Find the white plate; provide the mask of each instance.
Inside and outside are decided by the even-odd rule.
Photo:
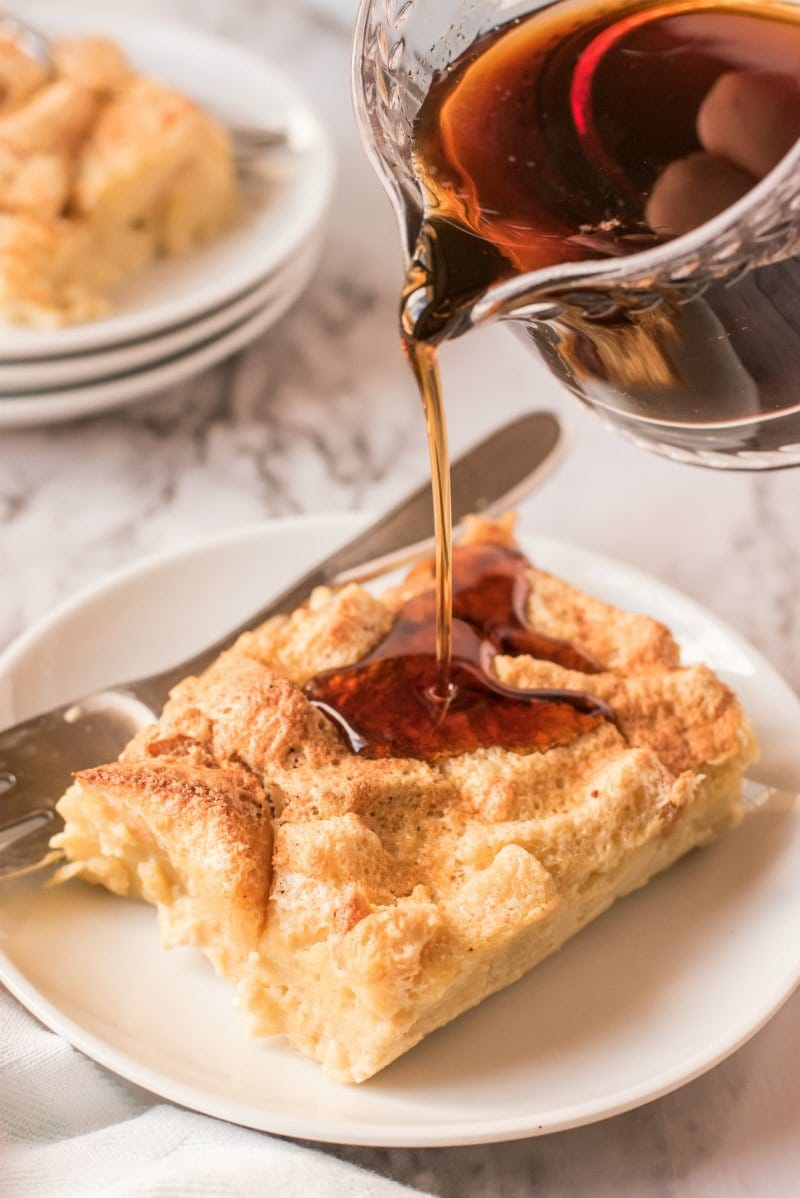
[[[114,378],[135,370],[150,368],[219,336],[255,314],[286,291],[292,291],[292,279],[308,277],[318,261],[323,243],[318,233],[294,255],[291,262],[247,292],[204,316],[162,333],[97,352],[86,352],[65,357],[36,359],[24,364],[0,363],[0,404],[6,399],[33,397],[43,391],[62,391],[66,388]]]
[[[113,408],[184,381],[238,351],[273,325],[297,299],[311,277],[316,261],[315,256],[289,277],[283,276],[279,293],[253,314],[241,320],[233,327],[185,351],[143,368],[130,370],[118,376],[47,392],[7,396],[0,395],[0,428],[18,428],[61,421]]]
[[[247,290],[282,265],[318,226],[328,206],[333,178],[333,152],[320,124],[292,83],[260,57],[216,37],[98,0],[82,2],[34,0],[25,4],[25,20],[51,34],[87,32],[108,35],[121,43],[135,67],[188,93],[224,120],[256,125],[268,122],[288,131],[291,151],[275,154],[271,189],[229,233],[187,257],[160,262],[135,277],[117,298],[113,314],[102,320],[61,330],[39,331],[6,325],[0,326],[0,360],[67,354],[146,336],[206,312]]]
[[[0,890],[0,977],[34,1014],[100,1063],[162,1096],[208,1114],[271,1132],[324,1141],[405,1146],[485,1142],[533,1135],[583,1124],[639,1105],[703,1073],[747,1040],[787,998],[800,975],[800,815],[789,797],[764,807],[712,848],[692,855],[602,917],[524,979],[435,1034],[360,1088],[339,1087],[278,1039],[249,1042],[231,1004],[231,992],[194,949],[162,952],[153,909],[79,883],[43,892],[33,880]],[[0,724],[123,677],[153,670],[219,635],[363,524],[359,517],[331,516],[286,520],[244,529],[128,570],[73,601],[28,633],[0,661]],[[681,635],[689,658],[708,657],[741,694],[763,741],[766,777],[792,784],[800,735],[800,705],[790,689],[753,649],[690,600],[621,564],[557,543],[526,537],[523,542],[538,562],[606,598],[660,616]]]

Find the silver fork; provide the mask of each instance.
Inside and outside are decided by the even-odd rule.
[[[297,607],[314,587],[367,579],[412,561],[431,551],[433,517],[429,484],[424,486],[303,576],[244,624],[191,658],[154,675],[107,688],[19,723],[0,734],[0,879],[17,877],[50,863],[59,856],[48,851],[50,837],[62,827],[54,807],[74,771],[116,758],[125,744],[142,726],[156,718],[173,686],[184,677],[201,672],[244,631],[280,612]],[[555,463],[561,444],[560,422],[551,413],[532,413],[506,425],[455,462],[452,469],[454,522],[458,523],[470,512],[494,513],[518,502]]]

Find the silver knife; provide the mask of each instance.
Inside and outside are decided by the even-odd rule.
[[[184,677],[200,673],[242,633],[278,613],[296,608],[314,587],[366,579],[431,552],[433,519],[430,486],[425,485],[304,575],[243,624],[195,656],[155,675],[114,686],[24,721],[0,733],[0,879],[18,877],[55,859],[48,851],[49,838],[63,825],[53,807],[76,770],[115,759],[129,739],[145,724],[156,719],[173,686]],[[557,417],[545,411],[522,417],[494,433],[452,464],[453,518],[456,525],[469,513],[495,513],[518,502],[556,462],[563,439]]]

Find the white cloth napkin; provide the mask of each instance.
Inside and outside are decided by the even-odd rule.
[[[419,1193],[311,1148],[244,1129],[172,1106],[102,1069],[38,1023],[0,985],[0,1198],[273,1198],[419,1198]]]

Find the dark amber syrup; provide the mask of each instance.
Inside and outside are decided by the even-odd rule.
[[[366,658],[353,667],[320,674],[307,688],[307,695],[342,727],[354,751],[368,757],[412,757],[430,760],[494,745],[520,752],[543,750],[568,742],[614,716],[605,703],[583,692],[551,689],[521,690],[503,685],[493,674],[492,661],[497,654],[527,654],[587,674],[598,673],[600,665],[572,644],[543,635],[529,625],[525,614],[530,588],[529,563],[520,551],[496,545],[478,543],[456,547],[453,562],[452,653],[447,698],[437,692],[437,659],[435,651],[436,594],[433,588],[421,591],[403,605],[387,638]]]
[[[487,287],[520,273],[561,264],[633,254],[688,229],[686,210],[673,212],[681,227],[671,229],[667,169],[703,152],[697,118],[714,85],[729,72],[763,72],[772,77],[774,90],[800,89],[800,8],[778,0],[613,0],[564,0],[488,32],[434,80],[417,116],[412,158],[423,196],[419,240],[403,294],[403,326],[406,336],[434,343],[468,329],[468,307]],[[744,192],[758,180],[742,170],[724,178],[717,212],[739,197],[728,192],[728,183]],[[696,225],[715,215],[708,188],[697,182]],[[786,150],[800,133],[795,126],[786,129]]]

